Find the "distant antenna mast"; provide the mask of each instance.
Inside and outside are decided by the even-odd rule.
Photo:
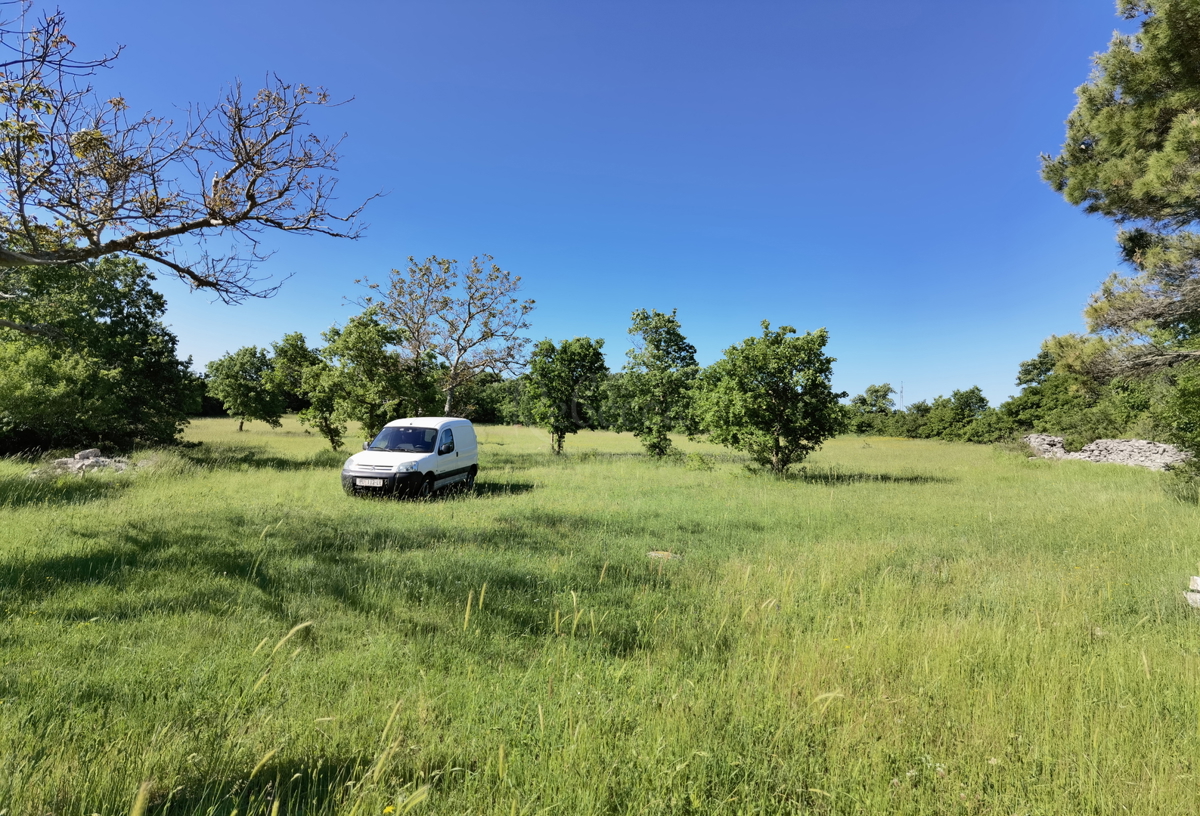
[[[900,411],[906,410],[904,408],[904,386],[903,381],[901,381],[899,394],[900,398]]]

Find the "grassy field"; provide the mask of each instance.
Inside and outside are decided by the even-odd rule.
[[[629,436],[582,432],[556,460],[543,433],[525,428],[483,428],[479,491],[422,502],[350,499],[339,488],[342,460],[293,424],[236,434],[232,420],[203,420],[188,430],[198,447],[144,453],[136,473],[30,481],[28,463],[0,461],[0,811],[4,816],[154,814],[616,814],[620,813],[1011,814],[1193,813],[1200,804],[1200,615],[1180,595],[1200,558],[1196,507],[1171,499],[1157,474],[1119,466],[1037,461],[986,447],[883,439],[839,438],[810,460],[806,475],[782,481],[750,473],[741,459],[706,445],[680,442],[693,457],[672,463],[651,463]]]

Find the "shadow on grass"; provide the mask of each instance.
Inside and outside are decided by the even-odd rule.
[[[533,483],[521,482],[504,483],[494,482],[477,482],[474,489],[473,493],[460,492],[451,494],[449,498],[461,498],[468,501],[475,497],[488,498],[524,494],[532,491],[535,487]]]
[[[480,498],[490,498],[525,494],[535,489],[535,485],[527,482],[477,482],[473,490],[466,490],[456,485],[450,485],[440,489],[431,496],[424,498],[417,498],[401,494],[359,493],[354,496],[357,500],[387,502],[442,502],[455,500],[468,502]]]
[[[466,758],[425,750],[421,759],[395,762],[379,779],[366,776],[377,762],[377,757],[322,757],[266,762],[251,778],[247,776],[199,781],[150,797],[146,814],[202,813],[233,813],[248,816],[266,816],[277,811],[292,814],[330,814],[354,807],[362,792],[359,786],[364,782],[382,784],[389,790],[400,789],[402,780],[409,780],[408,794],[425,784],[441,791],[458,787],[477,763]]]
[[[245,614],[266,616],[286,628],[303,619],[341,615],[431,644],[438,639],[463,637],[462,610],[467,598],[487,584],[486,613],[476,620],[501,638],[478,641],[503,652],[507,638],[560,636],[571,632],[576,592],[587,587],[588,608],[608,610],[608,620],[588,630],[590,642],[603,653],[624,656],[650,645],[654,636],[644,624],[688,587],[679,568],[648,560],[640,549],[577,555],[580,542],[594,540],[599,531],[616,536],[645,534],[633,519],[628,528],[582,516],[541,512],[514,514],[481,529],[439,520],[424,526],[395,528],[368,514],[355,520],[318,514],[295,515],[264,538],[261,522],[232,512],[173,522],[169,527],[126,521],[117,529],[75,531],[80,542],[74,552],[53,554],[30,550],[25,556],[0,563],[0,604],[19,610],[37,605],[42,620],[121,622],[157,616],[204,614],[218,619]],[[457,659],[455,649],[431,648],[427,660]]]
[[[811,468],[788,474],[785,478],[789,481],[794,481],[831,486],[838,485],[867,483],[880,484],[949,484],[956,480],[947,477],[924,474],[896,474],[842,471],[837,469]]]
[[[109,475],[84,474],[54,477],[0,477],[0,509],[15,509],[28,506],[47,505],[79,504],[103,499],[120,494],[130,483],[124,478],[113,478]]]
[[[294,459],[271,454],[265,446],[212,444],[178,450],[180,458],[197,467],[213,470],[225,470],[266,469],[284,471],[331,469],[341,466],[352,451],[323,450],[306,457]]]

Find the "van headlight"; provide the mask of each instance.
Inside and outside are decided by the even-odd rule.
[[[396,466],[396,472],[411,472],[416,470],[416,463],[410,462],[408,463],[403,463]]]

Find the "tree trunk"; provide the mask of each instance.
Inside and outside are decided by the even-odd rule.
[[[446,389],[446,397],[444,405],[443,414],[445,416],[451,416],[450,412],[452,408],[452,403],[455,387],[452,386]]]
[[[238,432],[242,432],[243,430],[245,418],[240,418],[239,423]]]

